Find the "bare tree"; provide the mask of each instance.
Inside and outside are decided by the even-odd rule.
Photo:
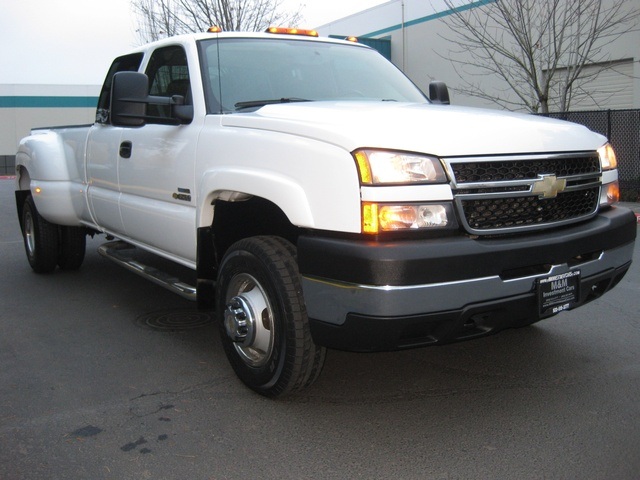
[[[137,31],[140,44],[166,37],[186,33],[203,32],[212,26],[217,26],[226,31],[257,31],[264,30],[270,25],[283,26],[292,26],[301,20],[301,7],[295,12],[288,12],[283,9],[283,0],[131,0],[132,8],[139,20]]]
[[[592,95],[587,85],[605,70],[615,68],[606,47],[630,30],[637,27],[640,11],[637,0],[499,0],[483,2],[483,6],[474,6],[478,1],[466,0],[462,3],[444,0],[452,13],[446,20],[452,32],[444,38],[457,45],[450,58],[463,83],[457,90],[462,93],[494,102],[502,107],[510,109],[526,109],[532,112],[548,113],[551,106],[561,111],[569,110],[571,103]],[[499,91],[491,92],[481,86],[479,81],[482,76],[498,77],[505,82],[504,95]]]

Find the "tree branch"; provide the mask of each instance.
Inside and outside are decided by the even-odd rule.
[[[605,48],[631,29],[638,28],[640,9],[635,0],[615,0],[604,6],[602,0],[563,1],[559,0],[500,0],[468,9],[456,8],[451,0],[444,0],[451,13],[446,20],[451,32],[443,38],[459,47],[450,52],[450,59],[457,71],[467,74],[461,76],[462,85],[454,90],[501,105],[547,113],[551,104],[560,106],[564,111],[569,108],[572,100],[589,95],[585,88],[595,73],[585,74],[585,67],[597,65],[595,76],[611,66],[610,52]],[[508,93],[513,99],[506,100],[502,95],[471,80],[474,76],[488,76],[504,83],[507,87],[500,93]],[[465,5],[474,3],[470,0]]]

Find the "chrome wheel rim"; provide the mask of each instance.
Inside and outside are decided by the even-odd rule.
[[[26,212],[24,219],[24,229],[25,243],[27,250],[28,255],[33,258],[35,251],[35,228],[33,218],[31,212]]]
[[[243,361],[248,365],[254,367],[260,367],[266,364],[272,353],[274,344],[273,311],[266,293],[258,281],[251,275],[243,273],[233,277],[229,284],[226,299],[226,306],[224,316],[224,324],[227,335],[232,340],[235,350]]]

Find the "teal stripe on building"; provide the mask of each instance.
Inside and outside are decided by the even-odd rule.
[[[480,0],[455,8],[405,22],[404,24],[398,24],[379,30],[362,35],[362,37],[373,37],[391,32],[415,25],[423,23],[448,16],[456,12],[460,12],[479,7],[495,2],[497,0]]]
[[[96,108],[99,97],[79,96],[0,96],[0,108]]]

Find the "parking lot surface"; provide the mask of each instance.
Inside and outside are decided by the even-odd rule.
[[[89,241],[85,263],[79,271],[39,275],[32,273],[26,260],[15,212],[12,181],[0,181],[0,480],[64,479],[442,479],[638,479],[640,473],[640,251],[636,245],[635,264],[617,288],[596,302],[528,327],[469,342],[401,352],[365,354],[330,351],[321,378],[306,392],[277,401],[262,398],[242,386],[227,363],[212,316],[195,311],[195,305],[109,262],[95,252],[103,237]]]

